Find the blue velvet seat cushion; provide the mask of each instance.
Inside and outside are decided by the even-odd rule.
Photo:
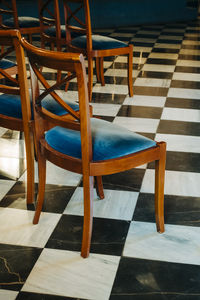
[[[99,119],[92,118],[91,121],[92,141],[93,153],[93,161],[98,161],[110,159],[120,157],[143,150],[147,149],[156,145],[154,141],[140,135],[132,132],[112,123]],[[45,139],[50,146],[56,150],[64,154],[77,158],[81,159],[81,143],[80,132],[60,127],[57,126],[47,132],[45,136]]]
[[[0,68],[5,70],[6,69],[16,66],[16,63],[13,62],[7,59],[3,59],[1,60],[0,61]]]
[[[3,94],[1,95],[0,96],[0,114],[6,115],[7,116],[21,119],[22,117],[21,105],[20,96],[18,95],[13,95]],[[66,114],[66,110],[61,107],[50,95],[47,95],[42,101],[42,106],[49,111],[57,115],[62,115]],[[78,103],[66,100],[65,101],[70,107],[76,111],[78,111],[79,109]],[[32,117],[33,115],[33,110],[32,112]]]
[[[110,37],[103,36],[99,35],[92,35],[92,40],[93,50],[103,50],[110,49],[127,47],[128,45],[125,43]],[[78,47],[84,49],[86,49],[87,44],[87,40],[86,35],[83,35],[73,39],[71,43],[73,46]]]
[[[39,19],[37,18],[26,16],[20,16],[18,17],[19,27],[23,28],[34,27],[39,27],[40,25]],[[8,26],[9,27],[14,27],[14,20],[13,18],[9,18],[4,21],[4,25]]]
[[[56,27],[54,26],[50,27],[49,26],[46,30],[45,28],[45,32],[48,36],[55,37],[56,37]],[[66,37],[66,32],[65,25],[61,25],[61,37],[64,38]]]

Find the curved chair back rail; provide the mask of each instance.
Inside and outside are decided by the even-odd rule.
[[[96,60],[96,67],[97,81],[101,82],[102,85],[105,85],[104,75],[103,68],[103,58],[107,56],[127,55],[127,78],[129,96],[132,97],[133,95],[133,82],[132,78],[133,58],[133,45],[131,44],[129,45],[123,42],[110,37],[103,36],[97,35],[92,34],[92,30],[90,14],[89,0],[63,0],[64,5],[65,19],[66,33],[67,31],[66,40],[68,49],[71,51],[82,53],[87,56],[88,62],[88,81],[89,101],[92,97],[93,77],[93,58],[97,59]],[[78,34],[78,37],[72,38],[74,34]]]
[[[92,231],[93,205],[93,179],[95,175],[99,188],[99,195],[102,200],[103,196],[102,175],[121,172],[151,161],[155,161],[155,212],[157,228],[159,232],[164,232],[164,179],[165,167],[166,145],[164,142],[157,143],[149,139],[106,121],[100,119],[92,118],[90,115],[88,93],[84,60],[82,54],[55,52],[37,48],[28,43],[25,39],[21,39],[21,43],[25,49],[30,63],[35,122],[36,137],[38,148],[39,188],[36,211],[33,222],[37,224],[39,220],[44,198],[46,174],[46,159],[60,167],[83,175],[84,212],[83,236],[82,241],[81,256],[86,257],[89,255]],[[60,83],[50,85],[41,74],[41,67],[46,67],[67,72],[70,72],[71,76],[66,76],[63,80],[62,84],[71,79],[77,78],[79,105],[79,112],[65,104],[63,100],[56,91]],[[51,95],[55,100],[71,117],[67,119],[65,115],[58,116],[42,108],[42,103],[47,94]],[[48,120],[51,125],[51,129],[46,131],[43,125],[44,120]],[[41,94],[39,90],[39,81],[45,89]]]

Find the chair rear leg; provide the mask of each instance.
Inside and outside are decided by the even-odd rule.
[[[131,45],[129,45],[130,51],[128,55],[128,71],[127,69],[128,73],[128,84],[129,96],[132,97],[133,95],[133,80],[132,76],[134,75],[132,75],[133,71],[132,73],[133,63],[133,46]]]
[[[91,242],[92,231],[93,219],[93,184],[94,178],[91,176],[83,175],[83,181],[84,201],[84,215],[83,234],[82,241],[81,256],[86,259],[89,255]]]
[[[164,225],[164,185],[165,173],[166,153],[166,143],[162,142],[157,144],[160,146],[160,159],[155,162],[155,212],[157,231],[161,233],[165,232]]]
[[[104,199],[104,192],[103,187],[102,176],[96,176],[95,179],[95,184],[97,195],[98,195],[100,199]]]
[[[88,91],[89,99],[90,103],[92,99],[92,95],[93,81],[93,61],[92,57],[88,57]]]
[[[98,84],[100,81],[101,83],[100,72],[100,66],[99,59],[97,56],[95,60],[95,64],[96,74]]]
[[[37,201],[37,205],[33,221],[33,224],[37,224],[39,222],[40,214],[42,209],[44,198],[45,191],[46,175],[46,159],[42,156],[40,151],[38,151],[38,167],[39,175],[38,192]]]
[[[103,57],[100,57],[99,60],[100,76],[101,85],[104,86],[105,86],[104,71],[103,63],[104,61]]]

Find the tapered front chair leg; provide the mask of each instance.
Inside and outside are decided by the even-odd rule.
[[[37,205],[33,221],[33,224],[37,224],[39,221],[40,216],[43,204],[45,191],[46,175],[46,160],[41,154],[39,150],[38,153],[38,171],[39,175],[38,192],[37,201]]]
[[[158,232],[163,233],[165,229],[164,228],[164,186],[165,174],[166,154],[166,143],[162,142],[158,144],[160,147],[160,159],[155,162],[155,213],[157,230]]]
[[[88,58],[88,91],[89,99],[90,103],[92,99],[92,95],[93,81],[93,59],[89,57]]]
[[[132,76],[134,75],[132,75],[133,71],[132,73],[133,65],[133,46],[131,45],[129,45],[130,49],[130,51],[128,55],[128,84],[129,96],[132,97],[133,95],[133,80]]]
[[[93,181],[94,181],[93,177],[83,175],[83,181],[84,201],[84,216],[83,233],[82,242],[81,255],[83,258],[87,258],[89,256],[91,241],[92,232],[93,218]]]
[[[96,176],[95,179],[95,184],[97,195],[98,195],[100,199],[104,199],[104,192],[103,187],[102,176]]]

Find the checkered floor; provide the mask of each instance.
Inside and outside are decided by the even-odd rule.
[[[129,27],[115,30],[104,30],[102,33],[134,44],[134,98],[127,97],[126,58],[122,56],[105,61],[105,88],[95,83],[93,91],[93,100],[94,114],[146,136],[167,142],[166,184],[165,185],[165,212],[166,232],[161,235],[156,232],[154,216],[153,163],[124,173],[103,177],[106,200],[100,201],[95,195],[94,204],[94,225],[90,258],[86,259],[80,257],[83,211],[81,177],[48,164],[46,192],[46,201],[39,225],[32,225],[33,207],[27,209],[25,199],[25,181],[26,175],[24,143],[19,133],[0,128],[0,286],[0,300],[49,299],[138,300],[163,300],[182,299],[187,300],[200,299],[200,78],[200,20],[186,23]],[[69,97],[77,96],[73,83],[68,90]],[[46,73],[47,78],[52,79],[52,74]]]

